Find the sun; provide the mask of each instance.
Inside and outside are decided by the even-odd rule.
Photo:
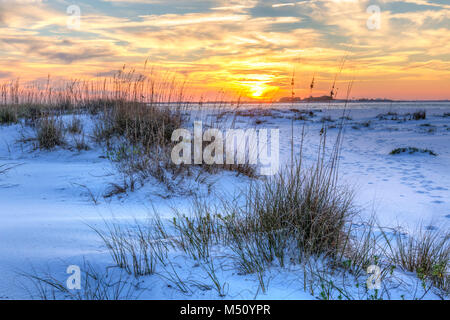
[[[251,97],[257,98],[261,98],[268,88],[264,83],[257,83],[255,84],[250,86],[249,90],[250,92]]]
[[[272,86],[262,81],[240,81],[239,85],[243,90],[244,91],[246,96],[253,99],[266,99],[268,95],[272,92],[276,91],[279,87]]]
[[[236,78],[236,88],[240,93],[249,98],[259,100],[265,100],[269,99],[279,90],[278,86],[274,85],[274,76],[266,74],[239,74]]]

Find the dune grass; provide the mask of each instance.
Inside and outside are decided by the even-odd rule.
[[[64,133],[64,126],[61,120],[53,117],[44,117],[39,120],[35,128],[36,132],[36,136],[38,143],[39,149],[45,149],[49,150],[54,148],[58,146],[64,146],[66,143]]]
[[[18,120],[17,115],[14,111],[8,108],[1,108],[0,106],[0,125],[3,124],[12,124],[17,123]]]
[[[130,277],[119,270],[119,272],[111,271],[101,271],[85,260],[81,268],[81,290],[72,290],[68,288],[65,282],[57,279],[52,272],[39,272],[35,270],[33,273],[19,273],[22,285],[29,293],[32,299],[47,300],[129,300],[136,299],[140,296],[136,289],[136,285]]]
[[[413,236],[407,237],[401,234],[396,234],[392,245],[389,246],[389,256],[392,262],[409,272],[415,272],[422,281],[430,281],[436,287],[447,293],[450,293],[450,276],[449,272],[450,264],[450,234],[442,234],[438,232],[430,230],[424,231],[422,227],[418,229]]]
[[[390,153],[390,155],[396,155],[404,153],[412,154],[417,153],[423,153],[428,154],[433,156],[437,156],[437,154],[433,151],[429,149],[422,149],[414,147],[400,147],[402,148],[397,148],[392,150]]]

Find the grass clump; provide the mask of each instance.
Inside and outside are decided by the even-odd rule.
[[[423,281],[429,281],[436,287],[440,289],[446,294],[450,294],[450,277],[449,270],[450,266],[449,262],[450,256],[450,236],[448,233],[443,235],[437,232],[429,230],[424,231],[420,230],[414,235],[406,237],[398,232],[396,235],[393,244],[390,248],[390,258],[392,262],[400,266],[405,270],[411,272],[416,272],[417,276]]]
[[[79,118],[73,117],[67,126],[67,131],[72,134],[81,134],[83,131],[83,126],[81,121]]]
[[[81,289],[68,289],[67,285],[65,280],[67,276],[64,277],[64,281],[59,280],[54,274],[49,272],[37,273],[21,273],[22,277],[32,285],[25,284],[25,287],[29,292],[32,298],[37,298],[41,300],[124,300],[137,299],[139,295],[136,288],[136,284],[129,277],[119,270],[119,272],[111,271],[106,272],[100,271],[86,260],[80,269],[82,273],[80,285]],[[33,292],[28,287],[34,288]]]
[[[122,176],[124,181],[123,188],[133,190],[138,183],[143,185],[147,178],[152,177],[161,183],[165,184],[170,191],[177,186],[174,176],[181,176],[180,174],[187,167],[174,165],[171,160],[171,148],[174,144],[171,140],[173,131],[181,127],[183,121],[179,107],[172,108],[133,102],[127,103],[118,102],[100,114],[94,132],[95,141],[106,143],[107,155]]]
[[[334,149],[333,154],[329,160],[325,160],[325,138],[323,136],[318,160],[311,168],[303,168],[301,161],[297,161],[293,167],[274,176],[264,181],[260,181],[250,185],[239,200],[243,202],[241,206],[232,201],[224,201],[218,219],[212,218],[212,213],[204,206],[196,206],[196,220],[190,220],[188,226],[199,226],[200,222],[205,225],[210,225],[213,221],[215,225],[207,230],[217,230],[221,234],[214,239],[225,239],[237,256],[244,273],[258,270],[276,260],[283,267],[287,261],[287,257],[301,262],[303,255],[325,255],[334,256],[343,244],[346,232],[346,225],[351,219],[354,212],[352,192],[346,188],[339,186],[337,182],[337,162],[338,146]],[[199,233],[196,228],[191,228],[192,232]]]
[[[426,111],[424,110],[419,110],[417,111],[412,114],[412,118],[415,120],[422,120],[426,119]]]
[[[0,108],[0,124],[12,124],[17,123],[18,119],[16,112],[10,108],[4,107],[5,108]]]
[[[403,147],[401,148],[397,148],[392,150],[389,154],[392,155],[396,155],[404,153],[412,154],[417,153],[426,153],[433,156],[437,156],[437,154],[433,151],[429,149],[421,149],[414,147]]]
[[[79,152],[83,151],[87,151],[90,150],[90,147],[86,141],[85,136],[83,133],[80,137],[79,135],[78,137],[74,135],[73,137],[74,145],[75,149]]]
[[[308,175],[298,172],[291,176],[280,176],[265,184],[260,188],[255,187],[249,190],[246,211],[241,216],[243,224],[233,224],[237,229],[232,232],[249,230],[250,232],[263,234],[268,241],[268,245],[276,256],[282,257],[284,249],[287,249],[288,240],[293,240],[301,251],[313,254],[327,254],[332,253],[337,249],[344,231],[344,225],[349,219],[351,199],[347,193],[341,193],[331,185],[328,185],[328,177],[317,171]]]
[[[65,145],[64,131],[64,127],[62,121],[52,117],[47,117],[40,119],[38,124],[36,128],[36,136],[38,143],[38,148],[43,149],[49,150],[54,148],[57,146],[61,146]]]
[[[107,140],[114,137],[125,137],[132,145],[140,145],[146,149],[150,149],[156,145],[166,145],[170,143],[172,132],[176,129],[180,128],[182,121],[181,114],[178,109],[174,109],[155,106],[149,106],[145,104],[132,102],[130,103],[117,103],[103,114],[100,120],[101,122],[95,132],[96,137],[98,141]]]
[[[417,120],[421,120],[426,119],[426,110],[418,110],[412,113],[399,114],[395,112],[389,112],[377,115],[378,120],[391,120],[398,121]]]
[[[166,240],[168,237],[164,227],[158,216],[150,220],[146,223],[136,221],[134,224],[127,227],[123,227],[118,223],[105,223],[106,230],[102,230],[97,228],[91,227],[102,239],[109,251],[113,260],[119,268],[124,269],[127,273],[136,277],[155,274],[157,264],[165,264],[167,260],[168,247],[170,246],[170,242]]]
[[[389,111],[391,112],[389,112],[380,114],[379,113],[376,117],[380,120],[398,120],[399,118],[399,117],[398,113]]]
[[[222,170],[233,171],[238,175],[242,175],[253,178],[257,176],[256,166],[249,163],[230,165],[215,165],[204,164],[192,166],[182,164],[177,166],[172,162],[171,151],[176,142],[172,141],[172,135],[175,130],[180,128],[187,122],[183,114],[183,106],[179,105],[174,107],[166,106],[149,105],[141,103],[118,103],[99,115],[98,122],[93,134],[98,142],[106,142],[107,150],[107,155],[122,176],[123,185],[114,189],[122,191],[129,190],[133,191],[135,187],[144,185],[148,178],[153,177],[158,182],[164,185],[169,193],[188,194],[193,192],[191,186],[184,186],[185,177],[194,176],[194,184],[202,184],[206,178],[205,173],[214,174]],[[108,196],[116,194],[112,189]]]

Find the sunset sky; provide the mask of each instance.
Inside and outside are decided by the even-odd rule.
[[[348,81],[354,80],[351,97],[406,99],[450,99],[450,0],[315,0],[294,2],[279,0],[107,0],[81,1],[43,0],[0,0],[0,82],[19,78],[23,81],[47,78],[48,73],[54,79],[92,79],[113,74],[125,65],[141,70],[146,59],[151,67],[172,72],[189,83],[191,90],[208,94],[222,91],[242,95],[249,99],[274,99],[290,95],[291,78],[295,69],[295,95],[301,97],[309,96],[311,79],[315,78],[314,96],[329,94],[332,82],[338,73],[338,97],[344,98]],[[366,10],[371,5],[377,5],[380,10],[380,28],[373,28],[373,14]],[[78,6],[81,12],[79,29],[70,14],[66,10],[72,5]],[[340,75],[339,70],[344,57],[345,63]]]

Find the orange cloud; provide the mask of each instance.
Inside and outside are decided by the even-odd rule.
[[[194,93],[227,91],[253,99],[275,99],[291,93],[291,73],[296,70],[295,90],[297,95],[310,95],[309,84],[313,76],[317,79],[313,94],[328,94],[335,75],[340,72],[340,60],[347,56],[345,65],[338,79],[338,86],[343,88],[348,81],[355,79],[353,97],[417,98],[433,96],[437,99],[449,98],[450,76],[450,31],[447,23],[450,19],[450,7],[423,0],[407,0],[406,5],[424,5],[427,9],[397,12],[389,6],[390,0],[381,1],[381,29],[371,30],[367,27],[369,1],[349,0],[290,2],[267,1],[267,5],[255,10],[264,3],[252,0],[242,1],[214,1],[210,8],[195,12],[156,14],[145,14],[136,10],[136,16],[111,14],[107,11],[92,10],[89,6],[82,7],[81,29],[77,31],[67,29],[67,13],[47,2],[18,2],[7,6],[0,1],[0,63],[3,79],[6,75],[27,80],[44,77],[49,74],[56,78],[92,78],[99,74],[120,69],[123,64],[139,68],[148,57],[151,66],[176,73],[180,79],[188,80]],[[122,8],[145,1],[136,0],[109,1],[115,6],[119,1]],[[164,1],[150,1],[154,4],[164,5]]]

